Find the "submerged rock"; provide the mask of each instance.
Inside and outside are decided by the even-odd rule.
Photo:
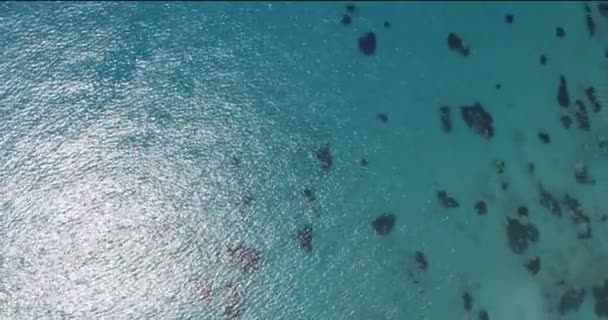
[[[530,273],[530,274],[534,276],[535,275],[540,271],[541,266],[541,262],[539,257],[536,257],[526,262],[525,266],[526,268]]]
[[[353,4],[348,4],[347,6],[346,4],[346,8],[345,6],[347,12],[351,13],[355,13],[357,11],[357,7]]]
[[[518,216],[523,217],[524,217],[528,216],[528,212],[529,212],[528,208],[525,206],[519,206],[517,210]]]
[[[504,172],[505,166],[505,162],[502,160],[495,160],[494,165],[495,163],[496,172],[499,174],[503,174]]]
[[[585,12],[585,20],[587,29],[590,36],[593,37],[595,34],[596,29],[596,25],[591,14],[591,10],[589,5],[586,3],[584,4]]]
[[[546,144],[550,143],[551,142],[551,138],[550,138],[549,134],[543,131],[541,131],[538,133],[538,137],[540,141]]]
[[[316,201],[316,197],[313,190],[309,188],[305,188],[303,192],[304,197],[310,202],[312,202]]]
[[[382,214],[372,221],[372,227],[377,235],[384,236],[389,234],[392,230],[394,226],[396,221],[396,216],[392,213],[385,213]]]
[[[484,309],[481,309],[478,313],[478,320],[490,320],[488,311]]]
[[[461,114],[464,121],[468,127],[478,134],[488,139],[492,138],[494,134],[493,120],[490,114],[483,108],[479,102],[477,102],[471,106],[461,106]]]
[[[592,86],[590,86],[585,89],[585,93],[587,97],[588,100],[590,101],[594,108],[594,112],[599,112],[602,110],[602,106],[597,98],[595,91],[595,88]]]
[[[578,162],[575,166],[575,180],[580,184],[590,185],[594,185],[595,184],[595,180],[591,178],[588,171],[588,167],[582,162]]]
[[[561,122],[564,128],[569,129],[571,126],[573,121],[571,117],[567,115],[562,115],[560,119]]]
[[[469,312],[472,310],[473,304],[473,299],[472,295],[468,292],[464,292],[466,293],[463,293],[462,298],[465,311]]]
[[[244,300],[242,295],[235,287],[231,287],[228,293],[225,297],[223,301],[224,311],[224,315],[226,318],[231,320],[240,318],[244,311],[243,307],[244,305]]]
[[[540,184],[538,185],[539,195],[539,202],[541,206],[548,210],[552,213],[557,216],[561,216],[562,212],[560,207],[559,202],[555,196],[554,196],[548,191]]]
[[[570,312],[577,311],[582,303],[583,303],[586,291],[582,288],[580,289],[576,289],[570,288],[563,294],[560,300],[558,308],[559,313],[563,316]]]
[[[593,295],[595,302],[594,307],[595,315],[598,317],[608,317],[608,280],[603,280],[605,281],[601,284],[593,287]]]
[[[485,215],[487,212],[487,204],[485,201],[481,200],[475,204],[474,208],[479,215]]]
[[[460,53],[463,57],[468,57],[470,52],[470,48],[468,44],[458,35],[454,33],[450,33],[447,38],[447,40],[448,48],[452,51],[454,51]]]
[[[452,126],[451,111],[449,107],[447,106],[444,106],[440,107],[440,119],[442,126],[442,130],[447,133],[448,133],[452,131]]]
[[[563,199],[562,202],[569,211],[571,219],[577,228],[578,233],[577,236],[580,239],[587,239],[591,237],[591,219],[584,212],[578,200],[572,196],[566,194]]]
[[[570,99],[567,87],[567,83],[566,79],[564,75],[560,75],[559,83],[558,87],[557,98],[558,102],[561,107],[565,108],[569,107],[570,103]]]
[[[577,121],[579,129],[583,130],[584,131],[590,131],[590,124],[586,106],[584,104],[581,100],[577,99],[575,102],[575,104],[577,108],[575,113],[575,117]]]
[[[441,190],[437,192],[437,197],[439,201],[440,204],[445,208],[455,208],[459,207],[459,202],[454,198],[448,195],[446,191],[445,190]]]
[[[358,38],[358,44],[360,52],[367,56],[373,55],[375,53],[377,44],[376,36],[374,32],[369,32]]]
[[[351,24],[352,23],[352,19],[348,14],[344,14],[341,19],[340,22],[342,25],[347,26]]]
[[[262,261],[262,256],[260,251],[252,247],[242,244],[238,244],[237,246],[228,248],[228,254],[230,261],[239,266],[244,271],[249,274],[257,272],[260,269]]]
[[[427,259],[424,253],[420,251],[416,251],[414,255],[414,257],[417,267],[421,270],[426,271],[428,268],[429,264]]]
[[[530,243],[533,243],[537,241],[539,237],[539,233],[537,228],[533,225],[529,223],[525,224],[514,218],[507,218],[506,230],[509,246],[514,253],[519,254],[524,253],[527,249]]]
[[[312,225],[308,224],[303,227],[299,230],[298,231],[296,237],[302,248],[308,252],[311,252],[313,248],[312,242],[313,240],[313,230]]]
[[[331,170],[333,163],[333,157],[331,153],[331,148],[329,144],[325,144],[317,150],[316,154],[316,158],[319,162],[321,166],[321,167],[327,174]]]
[[[376,116],[379,121],[383,123],[387,123],[388,121],[388,116],[386,114],[382,113],[378,113],[377,116]]]

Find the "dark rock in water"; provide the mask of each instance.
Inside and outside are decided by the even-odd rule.
[[[507,190],[509,186],[509,183],[505,181],[501,182],[501,189],[503,190]]]
[[[313,248],[312,242],[313,240],[313,230],[312,225],[308,224],[309,225],[306,225],[298,231],[296,236],[298,241],[299,242],[301,247],[308,252],[311,252]]]
[[[505,22],[508,24],[512,24],[514,21],[514,15],[512,14],[506,14],[505,17]]]
[[[595,92],[595,88],[592,86],[590,86],[585,89],[585,93],[589,101],[590,101],[594,108],[594,112],[599,113],[602,109],[602,107],[598,100]]]
[[[541,266],[541,262],[539,257],[535,257],[535,258],[529,260],[525,265],[526,268],[533,276],[537,274],[540,270]]]
[[[540,184],[538,185],[539,195],[539,201],[541,205],[541,206],[548,210],[553,214],[557,216],[561,216],[562,214],[561,208],[557,199]]]
[[[499,83],[498,82],[495,86],[496,90],[500,90],[501,88],[501,84]]]
[[[481,309],[478,313],[478,320],[490,320],[489,315],[487,310],[483,309]]]
[[[445,208],[455,208],[459,207],[459,202],[454,198],[448,195],[446,191],[445,190],[441,190],[437,192],[437,197],[439,201],[440,204]]]
[[[503,174],[504,172],[505,164],[503,160],[496,160],[495,163],[496,170],[498,174]]]
[[[603,283],[597,286],[593,286],[593,294],[595,302],[594,310],[596,317],[608,317],[608,280],[604,280]],[[608,4],[606,9],[608,12]]]
[[[333,158],[331,152],[331,148],[329,144],[325,144],[317,150],[316,155],[317,160],[319,161],[322,169],[327,173],[331,170],[333,163]]]
[[[472,106],[462,106],[461,111],[462,117],[467,126],[473,130],[478,134],[483,136],[488,139],[492,138],[494,134],[493,120],[490,114],[483,108],[479,102],[477,102]]]
[[[350,13],[355,13],[357,10],[356,6],[353,4],[350,4],[346,5],[346,11]]]
[[[249,195],[244,195],[241,200],[241,204],[248,207],[252,204],[254,199],[253,196]]]
[[[551,141],[549,134],[548,134],[545,132],[541,131],[538,133],[538,137],[541,141],[542,142],[546,144],[550,143]]]
[[[352,23],[352,19],[348,14],[344,14],[341,19],[340,22],[342,25],[347,26],[351,24]]]
[[[599,143],[598,141],[598,146],[601,152],[603,153],[607,153],[608,151],[608,138],[600,138]]]
[[[605,222],[608,221],[608,215],[604,214],[603,214],[600,219],[601,222]]]
[[[577,99],[575,102],[575,104],[577,108],[575,115],[578,124],[578,128],[584,131],[590,131],[590,126],[589,119],[586,107],[581,100]]]
[[[589,34],[592,38],[595,35],[596,25],[591,14],[590,15],[590,11],[587,11],[586,16],[585,14],[586,26]],[[588,6],[589,5],[585,4],[586,8],[588,8]]]
[[[231,164],[232,165],[238,167],[240,167],[242,163],[241,159],[240,158],[236,156],[232,156],[230,160]]]
[[[468,292],[465,292],[462,296],[464,308],[466,312],[470,312],[472,310],[473,304],[473,299],[472,295]]]
[[[239,319],[242,315],[244,311],[243,307],[244,305],[244,301],[243,297],[239,291],[235,288],[231,287],[229,292],[224,299],[223,303],[224,309],[224,315],[227,319],[232,320]]]
[[[586,291],[582,288],[577,290],[577,289],[570,288],[563,294],[560,300],[558,308],[559,313],[563,316],[572,311],[577,311],[582,303],[583,303]]]
[[[577,212],[577,211],[581,210],[581,206],[579,201],[575,198],[574,197],[569,195],[570,194],[566,194],[562,200],[562,202],[565,206],[567,208],[573,213]]]
[[[474,207],[474,208],[479,215],[485,215],[487,212],[487,204],[485,201],[481,200],[477,202],[476,203]]]
[[[535,167],[534,163],[530,163],[532,162],[528,163],[528,171],[531,175],[532,174],[535,172]]]
[[[542,65],[546,65],[547,61],[547,58],[543,53],[540,57],[540,64]]]
[[[567,83],[566,79],[564,75],[560,75],[560,80],[558,88],[557,99],[560,106],[565,108],[569,107],[570,103],[570,99],[569,94],[567,88]]]
[[[593,185],[595,184],[595,180],[591,178],[590,177],[587,166],[584,163],[580,162],[575,166],[575,178],[578,183],[583,184],[589,185]]]
[[[569,129],[571,126],[573,121],[571,117],[567,115],[562,115],[560,119],[561,122],[564,128]]]
[[[447,133],[451,132],[452,130],[452,126],[451,111],[449,107],[447,106],[444,106],[440,107],[440,118],[442,126],[442,130]]]
[[[420,251],[416,251],[414,255],[414,257],[416,264],[419,269],[424,271],[428,269],[429,264],[427,259],[425,255]]]
[[[235,264],[241,267],[242,270],[249,274],[254,273],[260,269],[262,261],[262,256],[260,251],[252,247],[240,244],[234,247],[228,248],[228,254],[231,261]]]
[[[525,206],[519,206],[517,210],[518,216],[523,217],[529,216],[528,215],[529,211],[527,207]]]
[[[608,3],[598,3],[597,7],[598,11],[603,17],[608,18]]]
[[[372,223],[372,227],[377,235],[384,236],[389,234],[392,230],[395,224],[396,218],[394,214],[390,213],[384,213],[379,216],[375,219],[374,219]]]
[[[527,249],[530,243],[537,242],[539,235],[538,229],[534,225],[530,224],[524,224],[518,220],[513,218],[507,218],[507,224],[506,231],[508,239],[509,246],[514,253],[519,254],[524,253]]]
[[[556,30],[556,36],[560,38],[564,38],[566,34],[564,29],[561,27],[557,27]]]
[[[313,190],[309,188],[305,188],[307,189],[304,189],[303,194],[305,197],[309,202],[313,202],[316,201],[316,197]]]
[[[470,52],[470,48],[468,44],[459,36],[454,33],[450,33],[447,38],[448,47],[451,51],[455,51],[466,57],[468,56]]]
[[[384,25],[384,28],[388,29],[392,26],[391,25],[389,21],[385,21],[383,25]]]
[[[374,32],[369,32],[364,35],[358,38],[358,45],[361,53],[368,56],[374,54],[376,50],[377,43],[376,36]]]
[[[367,167],[369,163],[368,164],[368,160],[364,159],[361,159],[360,161],[360,165],[366,167]]]
[[[587,239],[591,237],[591,219],[584,212],[578,200],[568,194],[566,194],[563,199],[562,202],[569,211],[572,222],[577,226],[577,235],[578,239]]]
[[[378,115],[377,113],[377,118],[380,122],[385,123],[389,122],[388,121],[388,117],[387,115],[383,113],[379,113]]]

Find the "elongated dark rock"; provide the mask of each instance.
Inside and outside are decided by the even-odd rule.
[[[602,107],[598,100],[595,92],[595,88],[592,86],[590,86],[585,89],[585,94],[595,109],[593,110],[596,114],[602,110]]]
[[[450,33],[447,38],[447,40],[448,48],[452,51],[454,51],[460,53],[463,57],[468,57],[470,52],[470,46],[458,35],[454,33]]]
[[[447,106],[444,106],[440,107],[440,119],[442,126],[442,130],[447,133],[448,133],[452,131],[452,126],[451,111],[449,107]]]
[[[565,108],[569,107],[570,103],[570,99],[567,87],[567,83],[566,79],[564,75],[560,75],[559,83],[558,88],[557,95],[557,99],[560,106]]]
[[[584,131],[590,131],[590,124],[586,106],[584,104],[580,99],[575,100],[575,104],[577,108],[575,113],[575,117],[578,124],[579,129],[583,130]]]
[[[483,108],[479,102],[475,102],[475,104],[471,106],[461,106],[461,114],[463,119],[467,126],[471,129],[476,133],[486,138],[487,139],[491,139],[494,135],[493,119],[491,115]]]
[[[384,236],[390,233],[394,227],[396,220],[396,216],[392,213],[383,213],[373,220],[371,224],[376,234],[380,236]]]

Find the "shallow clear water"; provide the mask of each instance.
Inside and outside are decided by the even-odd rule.
[[[608,295],[601,290],[608,277],[607,221],[608,147],[601,142],[608,133],[606,58],[608,20],[589,2],[596,33],[590,37],[583,2],[524,3],[510,2],[356,2],[355,13],[347,13],[347,2],[99,3],[1,3],[0,15],[0,319],[480,319],[484,309],[490,319],[597,319],[608,306]],[[492,116],[494,135],[488,139],[466,125],[460,108],[478,103]],[[519,245],[528,238],[528,245],[518,253],[509,244],[509,225],[534,225],[538,240],[519,234]],[[562,211],[561,218],[540,204],[539,183],[555,198]],[[378,41],[373,55],[364,55],[357,40],[371,30]],[[393,213],[394,225],[383,233],[374,231],[373,220],[385,213]],[[560,107],[557,96],[560,74],[565,76],[571,106]],[[469,49],[468,57],[448,48],[449,33],[458,35]],[[576,99],[587,106],[590,130],[579,130]],[[597,113],[584,91],[591,85],[605,108]],[[451,109],[452,132],[443,132],[440,107]],[[576,182],[575,172],[584,166],[594,184]],[[441,189],[459,205],[448,209],[437,197]],[[524,266],[537,256],[541,263],[536,275]],[[565,195],[578,199],[581,209],[570,210]],[[574,124],[567,130],[559,118],[569,114]],[[464,293],[472,296],[471,310],[465,310]],[[480,215],[474,207],[481,200],[488,210]],[[549,133],[550,143],[541,142],[538,132]],[[344,13],[352,17],[349,26],[340,23]],[[528,208],[528,217],[517,215],[521,206]],[[495,165],[502,160],[505,169],[499,174]],[[506,23],[505,14],[514,14],[512,23]],[[566,32],[564,37],[556,36],[558,26]],[[592,237],[580,238],[590,226]],[[421,269],[421,254],[429,265]]]

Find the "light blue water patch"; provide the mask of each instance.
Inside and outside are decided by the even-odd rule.
[[[0,11],[0,319],[474,319],[511,320],[598,319],[608,316],[604,287],[608,262],[606,247],[608,130],[605,52],[607,21],[594,1],[587,3],[596,29],[590,36],[584,3],[448,2],[355,2],[351,13],[346,2],[148,2],[126,3],[96,2],[92,3],[2,3]],[[467,126],[460,107],[478,104],[492,116],[494,135],[488,139]],[[371,222],[384,213],[396,217],[385,236],[375,231]],[[357,40],[372,31],[377,41],[373,55],[364,55]],[[557,99],[560,75],[565,77],[571,106],[561,108]],[[470,52],[466,57],[448,48],[448,34],[455,33]],[[449,108],[452,131],[443,132],[439,108]],[[575,101],[585,103],[591,130],[579,129],[582,114]],[[604,109],[597,113],[585,91],[592,85]],[[442,204],[438,192],[452,198],[452,208]],[[478,213],[474,206],[483,200],[488,212]],[[550,211],[551,199],[560,207],[561,216]],[[538,257],[538,273],[525,266]],[[576,173],[586,173],[588,183],[577,182]],[[462,295],[469,293],[472,307],[468,311]],[[540,141],[539,132],[549,133],[550,143]],[[567,195],[579,201],[578,207],[565,200]],[[565,29],[565,38],[556,36],[557,27]],[[541,202],[540,186],[549,193]],[[513,23],[506,23],[505,14],[513,14]],[[352,23],[341,23],[345,14]]]

